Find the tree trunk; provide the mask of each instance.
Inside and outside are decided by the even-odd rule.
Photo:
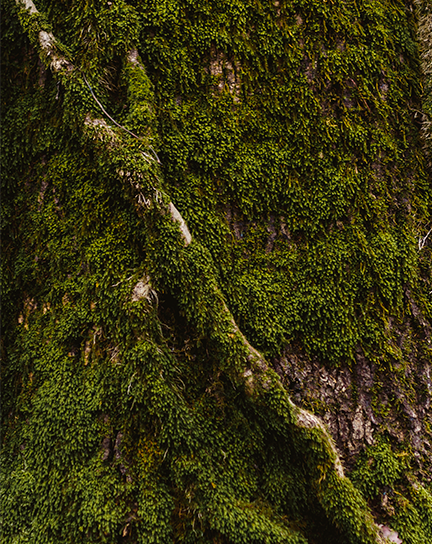
[[[421,105],[421,77],[430,78],[427,48],[417,52],[416,27],[420,46],[430,40],[430,12],[427,4],[417,4],[418,27],[411,4],[348,5],[221,2],[191,7],[186,3],[54,3],[42,15],[30,0],[4,4],[4,185],[4,296],[3,503],[5,541],[54,542],[324,542],[422,542],[431,537],[432,503],[430,483],[431,243],[429,239],[431,191],[427,170],[428,96]]]

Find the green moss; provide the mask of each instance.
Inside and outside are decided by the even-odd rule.
[[[387,440],[382,439],[373,446],[367,448],[358,461],[356,467],[351,475],[352,480],[361,491],[363,495],[374,503],[381,502],[381,516],[388,519],[387,523],[396,530],[403,541],[412,544],[428,541],[431,537],[431,521],[432,505],[430,491],[412,477],[409,464],[410,456],[408,451],[394,452]]]
[[[312,0],[279,5],[269,2],[157,2],[113,3],[75,2],[41,4],[77,68],[60,83],[42,69],[32,45],[43,18],[21,18],[33,42],[24,41],[12,1],[4,2],[2,41],[8,46],[5,58],[3,136],[3,281],[4,332],[2,490],[5,542],[248,542],[375,542],[375,532],[364,500],[348,481],[334,472],[335,453],[320,430],[296,427],[294,410],[275,373],[268,372],[266,385],[253,400],[239,378],[248,354],[223,305],[222,295],[250,342],[270,355],[277,355],[289,341],[331,365],[352,357],[357,346],[386,366],[405,355],[396,349],[390,321],[401,322],[411,311],[406,285],[428,318],[428,246],[419,257],[416,247],[418,231],[430,218],[430,191],[409,106],[420,99],[419,69],[412,16],[401,2],[326,5]],[[403,469],[386,445],[375,452],[375,464],[365,480],[367,498],[397,481]],[[140,138],[113,129],[114,139],[97,140],[98,130],[82,123],[87,115],[102,116],[81,76],[83,72],[106,110]],[[142,216],[137,215],[120,171],[138,173],[144,197],[154,200]],[[162,210],[168,194],[185,218],[195,239],[187,248],[181,241],[177,225]],[[428,491],[400,511],[427,534]],[[136,47],[146,71],[124,59]],[[160,154],[162,166],[145,159],[151,145]],[[141,280],[146,296],[134,301],[134,289]]]
[[[418,63],[411,19],[401,2],[387,2],[385,11],[373,2],[354,8],[340,3],[334,10],[295,2],[278,7],[250,3],[240,18],[236,6],[222,2],[210,10],[195,5],[193,23],[187,7],[177,3],[178,15],[172,23],[173,6],[151,4],[144,18],[141,52],[155,86],[165,179],[171,195],[192,228],[212,253],[224,279],[224,288],[240,325],[258,346],[274,356],[286,341],[300,342],[309,353],[333,362],[352,358],[356,346],[361,342],[370,357],[394,357],[387,350],[389,339],[382,324],[407,313],[403,285],[408,281],[417,284],[416,224],[427,225],[429,194],[423,160],[412,144],[418,137],[408,108],[420,91]],[[261,223],[275,220],[275,251],[267,253],[269,234]],[[231,207],[238,239],[226,233],[226,208]]]

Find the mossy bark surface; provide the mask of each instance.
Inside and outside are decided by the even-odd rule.
[[[432,540],[431,439],[431,316],[432,190],[428,156],[430,101],[430,3],[395,1],[150,1],[80,1],[22,3],[5,0],[2,5],[2,170],[2,328],[2,532],[5,543],[123,542],[152,543],[379,543],[391,529],[379,530],[376,522],[392,528],[406,544]]]

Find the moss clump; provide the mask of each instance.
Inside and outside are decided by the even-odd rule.
[[[374,446],[368,447],[359,459],[356,467],[351,475],[353,481],[356,485],[380,513],[381,517],[392,527],[397,530],[402,541],[411,544],[426,542],[432,538],[431,528],[432,512],[432,497],[429,483],[424,486],[419,482],[412,478],[409,463],[410,456],[408,451],[394,452],[387,440],[382,439]]]

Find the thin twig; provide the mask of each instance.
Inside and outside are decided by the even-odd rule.
[[[134,276],[136,274],[131,275],[128,279],[127,277],[125,280],[121,280],[117,283],[110,286],[112,287],[116,287],[122,283],[122,282],[131,280]]]
[[[432,231],[432,227],[428,232],[423,238],[419,238],[418,245],[419,247],[419,251],[423,249],[426,243],[427,239],[431,233]]]
[[[92,96],[102,111],[116,126],[122,129],[128,133],[132,136],[137,139],[141,139],[139,137],[129,130],[115,121],[105,109],[101,103],[97,98],[94,93],[84,74],[83,73],[83,78],[89,89],[92,95]]]
[[[92,88],[88,82],[84,74],[83,73],[83,78],[91,93],[94,99],[102,111],[116,126],[125,131],[136,139],[140,140],[141,138],[117,122],[113,118],[105,109],[101,103],[97,98]],[[148,147],[154,155],[157,162],[161,165],[161,162],[157,154],[150,144]],[[150,157],[147,153],[142,152],[143,157]]]

